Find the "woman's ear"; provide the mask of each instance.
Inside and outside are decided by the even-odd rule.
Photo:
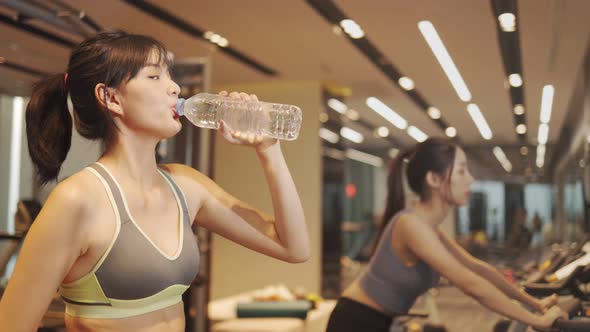
[[[98,83],[95,87],[94,91],[95,97],[98,101],[99,105],[109,111],[122,116],[123,111],[119,100],[115,92],[115,89],[110,89],[103,83]]]
[[[442,181],[441,177],[437,174],[431,171],[428,171],[426,175],[426,183],[428,187],[436,189],[440,189],[442,185]]]

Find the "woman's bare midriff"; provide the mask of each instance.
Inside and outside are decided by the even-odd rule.
[[[361,288],[357,279],[353,282],[343,291],[342,296],[358,302],[368,306],[378,311],[379,312],[389,316],[394,317],[395,315],[394,313],[390,313],[381,306],[371,299],[362,288]]]
[[[66,328],[67,332],[113,332],[117,331],[124,332],[182,332],[185,328],[185,321],[183,303],[181,302],[172,306],[148,313],[136,316],[119,319],[95,319],[81,318],[65,315]]]
[[[342,296],[351,299],[368,306],[388,316],[395,317],[396,313],[389,312],[369,297],[359,284],[359,279],[357,278],[343,291]],[[405,266],[415,266],[418,262],[418,258],[406,249],[404,245],[404,239],[400,236],[399,232],[395,232],[395,225],[394,225],[391,245],[393,250]]]

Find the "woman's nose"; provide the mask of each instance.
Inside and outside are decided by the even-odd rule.
[[[180,91],[180,89],[179,85],[175,82],[171,80],[171,84],[169,88],[169,93],[175,95],[179,95]]]

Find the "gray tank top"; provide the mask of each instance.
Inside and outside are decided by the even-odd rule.
[[[439,283],[440,275],[428,265],[421,260],[415,265],[409,267],[404,265],[393,249],[392,244],[392,228],[395,224],[401,215],[410,212],[407,210],[403,210],[396,214],[385,228],[374,254],[370,261],[367,269],[360,279],[360,286],[367,294],[374,301],[392,314],[402,314],[407,313],[419,295]]]

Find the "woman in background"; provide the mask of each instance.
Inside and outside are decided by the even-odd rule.
[[[549,327],[554,320],[566,315],[555,305],[557,297],[553,296],[540,300],[530,296],[505,280],[492,266],[471,256],[438,227],[454,207],[467,204],[473,178],[469,171],[465,152],[449,140],[430,138],[398,156],[392,164],[388,177],[388,193],[379,243],[365,273],[356,280],[344,291],[331,316],[327,328],[327,332],[387,332],[396,316],[406,314],[417,298],[428,289],[437,285],[441,275],[464,292],[495,312],[536,327]],[[419,195],[420,200],[410,209],[405,209],[404,190],[404,167],[406,171],[405,177],[412,191]],[[539,314],[531,313],[512,300],[518,301],[535,309]]]

